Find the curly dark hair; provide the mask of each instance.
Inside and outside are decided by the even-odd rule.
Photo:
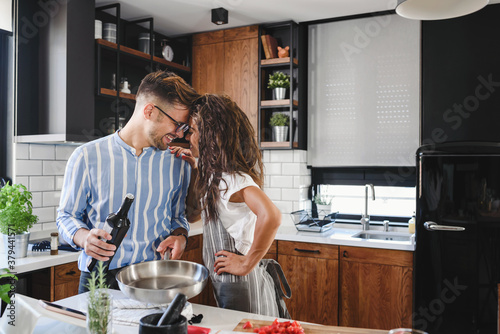
[[[196,181],[196,187],[202,195],[203,209],[207,218],[206,222],[218,220],[217,204],[220,199],[220,184],[223,172],[232,175],[246,173],[262,188],[263,184],[263,170],[262,155],[257,143],[254,129],[247,116],[231,98],[225,95],[205,94],[196,101],[193,108],[194,112],[193,116],[198,127],[199,133],[199,146],[198,177]]]

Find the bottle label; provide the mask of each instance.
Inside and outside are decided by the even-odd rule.
[[[102,229],[108,233],[111,234],[113,230],[113,227],[106,221],[103,225]]]

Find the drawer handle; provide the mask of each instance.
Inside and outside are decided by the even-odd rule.
[[[76,273],[76,272],[72,270],[68,272],[67,271],[66,275],[75,275]]]
[[[319,254],[320,252],[320,250],[314,250],[302,249],[296,248],[293,250],[300,252],[315,253]]]
[[[343,256],[344,258],[348,258],[349,256],[348,257],[348,253],[345,249],[343,252]]]

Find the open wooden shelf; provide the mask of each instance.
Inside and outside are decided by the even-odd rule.
[[[261,142],[260,144],[261,148],[281,148],[279,147],[285,148],[289,148],[290,146],[290,142]],[[298,143],[297,142],[293,142],[292,145],[292,147],[298,147]]]
[[[290,57],[287,57],[283,58],[279,58],[263,59],[261,60],[261,64],[262,66],[271,65],[286,65],[290,63]],[[294,58],[292,62],[296,65],[298,65],[298,59]]]
[[[264,107],[278,107],[282,106],[285,107],[290,105],[290,99],[285,99],[281,100],[265,100],[261,101],[261,106]],[[293,100],[293,105],[298,107],[298,102],[297,100]]]
[[[191,72],[191,68],[183,65],[168,61],[164,59],[159,57],[153,56],[153,60],[154,62],[162,64],[171,68],[174,68],[186,72]],[[146,60],[151,60],[151,55],[131,48],[121,45],[120,46],[120,52],[127,54],[136,56],[142,58]],[[99,44],[116,50],[118,47],[116,43],[113,43],[103,39],[96,39],[97,43]]]
[[[116,97],[118,91],[105,88],[101,88],[100,90],[100,94],[103,95],[114,97]],[[131,94],[120,92],[119,95],[122,98],[133,100],[137,99],[135,94]]]

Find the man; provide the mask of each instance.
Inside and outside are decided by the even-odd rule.
[[[89,273],[87,268],[93,258],[105,261],[114,256],[108,267],[107,281],[113,289],[118,287],[115,277],[117,271],[122,267],[140,262],[159,259],[167,249],[171,250],[171,259],[179,259],[185,249],[189,227],[185,217],[185,200],[190,180],[190,165],[166,150],[174,138],[183,137],[188,128],[190,106],[199,95],[183,79],[172,73],[159,71],[147,75],[142,81],[137,93],[134,113],[123,129],[109,136],[85,144],[77,148],[69,159],[66,169],[57,220],[58,229],[63,238],[74,248],[83,250],[77,265],[81,271],[79,293],[87,291]],[[102,229],[107,215],[118,210],[127,192],[133,194],[135,199],[128,214],[131,225],[119,248],[105,242],[111,239],[111,235]]]

